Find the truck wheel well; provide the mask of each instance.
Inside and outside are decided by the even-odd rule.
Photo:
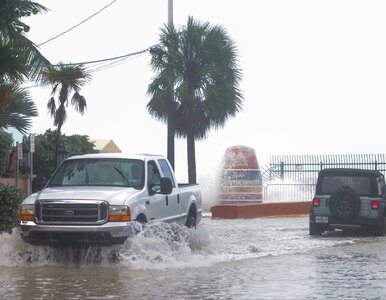
[[[143,214],[141,214],[137,216],[136,221],[143,224],[146,223],[147,223],[147,219],[145,215]]]

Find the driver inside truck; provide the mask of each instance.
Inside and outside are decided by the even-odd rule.
[[[160,190],[160,185],[161,179],[160,174],[156,165],[154,161],[149,161],[147,166],[148,172],[148,183],[149,191],[152,195],[153,194]]]

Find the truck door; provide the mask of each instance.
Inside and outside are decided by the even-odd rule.
[[[167,195],[167,212],[171,222],[181,223],[181,215],[182,213],[181,208],[182,206],[180,202],[180,194],[179,190],[178,185],[175,181],[172,171],[168,163],[165,159],[159,159],[158,161],[159,165],[164,177],[167,177],[171,179],[173,186],[173,190],[171,194]]]
[[[155,220],[166,221],[167,215],[167,200],[166,196],[159,193],[160,189],[161,176],[155,161],[151,160],[147,162],[147,185],[149,197],[146,201],[146,207],[148,214],[149,221]]]

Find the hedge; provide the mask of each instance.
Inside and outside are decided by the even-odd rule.
[[[22,201],[24,197],[23,193],[20,189],[15,186],[0,183],[0,233],[5,232],[11,233],[12,229],[19,224],[19,206]]]

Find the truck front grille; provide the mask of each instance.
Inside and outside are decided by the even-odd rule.
[[[77,201],[64,200],[62,201],[36,201],[36,218],[38,223],[43,224],[57,224],[88,225],[96,225],[106,223],[108,216],[108,203],[104,201],[85,201],[81,200]]]

